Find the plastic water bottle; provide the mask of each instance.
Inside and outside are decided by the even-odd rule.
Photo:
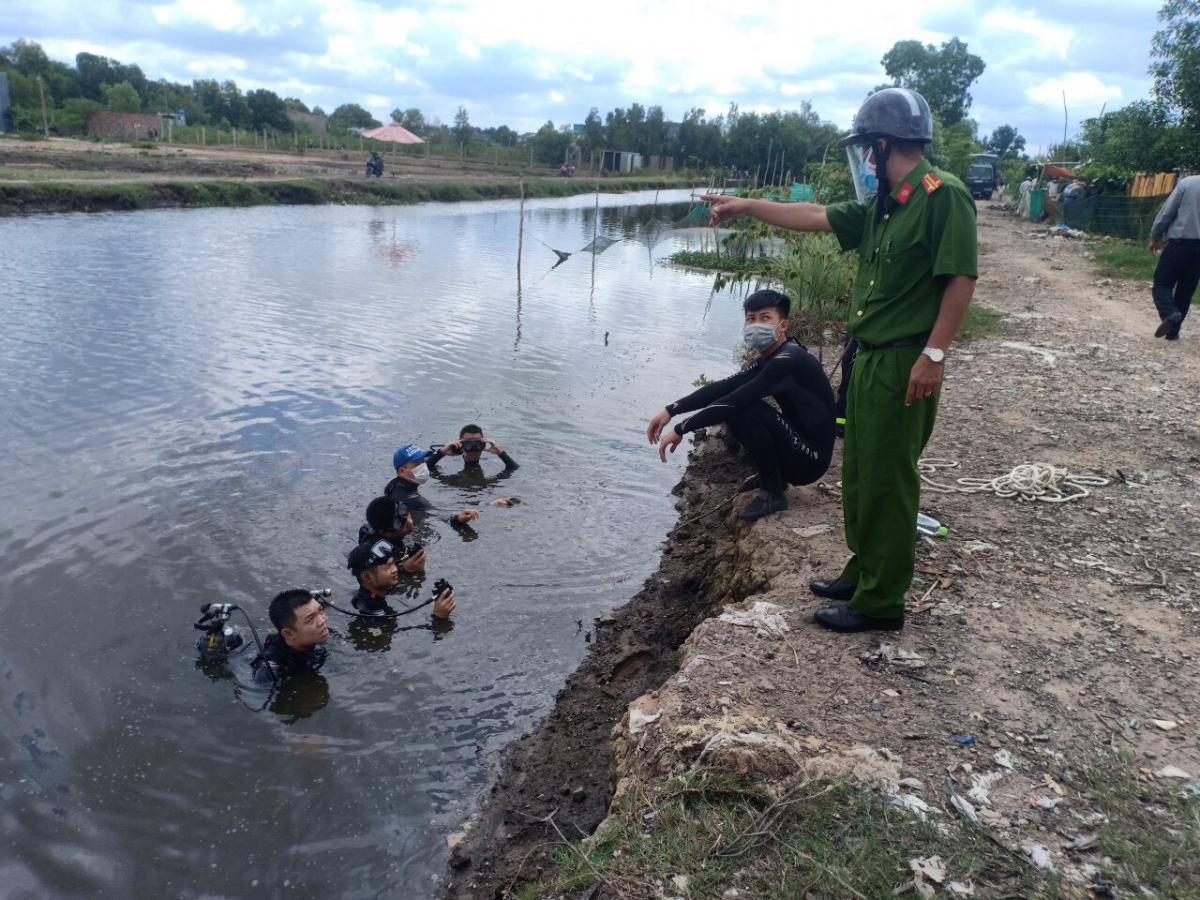
[[[917,530],[919,534],[935,537],[945,537],[948,533],[948,529],[944,526],[936,519],[923,513],[918,512],[917,519]]]

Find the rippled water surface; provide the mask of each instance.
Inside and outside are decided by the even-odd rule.
[[[0,220],[0,445],[5,466],[0,491],[0,894],[17,897],[229,897],[360,898],[429,896],[445,864],[445,835],[464,821],[505,744],[537,720],[587,647],[578,625],[630,598],[653,568],[674,512],[670,491],[684,460],[663,467],[643,437],[646,419],[699,376],[729,369],[741,319],[726,294],[710,302],[710,279],[656,263],[687,238],[661,225],[687,213],[686,195],[647,195],[528,203],[522,281],[516,279],[517,205],[512,202],[382,209],[346,207],[181,211]],[[330,587],[341,602],[353,587],[343,563],[367,503],[391,477],[390,456],[399,443],[448,442],[466,422],[479,422],[522,466],[511,478],[463,483],[454,460],[423,491],[446,510],[483,503],[475,540],[465,540],[444,523],[431,523],[429,578],[448,577],[459,594],[452,632],[355,633],[333,613],[329,660],[320,676],[271,701],[196,669],[192,622],[205,601],[235,601],[265,630],[268,599],[286,586]],[[596,234],[618,241],[598,255],[580,251]],[[500,494],[525,501],[511,510],[485,505]],[[551,246],[574,254],[556,269]]]

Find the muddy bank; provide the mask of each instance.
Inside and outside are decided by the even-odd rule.
[[[559,829],[572,840],[592,832],[607,814],[612,791],[609,775],[613,754],[611,734],[633,699],[662,685],[678,669],[680,647],[700,622],[717,610],[721,601],[742,597],[754,587],[740,582],[740,569],[725,521],[730,515],[729,497],[748,472],[717,440],[701,441],[677,490],[680,520],[670,535],[659,567],[632,601],[595,627],[595,646],[559,693],[552,712],[533,730],[516,741],[505,754],[501,772],[466,835],[452,852],[452,874],[445,895],[454,898],[498,898],[525,882],[537,879],[545,871],[561,838],[546,817],[552,813]]]

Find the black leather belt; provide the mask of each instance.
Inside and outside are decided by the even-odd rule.
[[[929,332],[898,339],[893,341],[880,344],[872,344],[856,338],[860,349],[869,351],[896,348],[919,345],[924,345],[930,336]]]

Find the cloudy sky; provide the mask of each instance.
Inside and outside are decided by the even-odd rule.
[[[382,120],[393,107],[415,107],[448,123],[461,103],[477,126],[508,124],[520,131],[535,129],[549,118],[557,124],[582,121],[589,108],[660,104],[672,121],[696,105],[715,115],[734,101],[744,110],[788,109],[808,99],[821,117],[847,127],[865,92],[885,79],[879,59],[899,39],[938,43],[959,35],[988,66],[973,91],[973,115],[985,135],[1000,124],[1014,124],[1027,138],[1030,150],[1062,139],[1064,89],[1071,134],[1081,120],[1148,95],[1148,50],[1162,0],[1058,0],[1054,3],[922,0],[821,4],[758,0],[608,0],[599,4],[522,0],[88,0],[6,0],[0,22],[0,44],[23,37],[40,42],[53,58],[69,60],[82,49],[139,64],[149,77],[186,82],[199,77],[232,78],[245,90],[262,86],[331,109],[343,102],[360,102]]]

